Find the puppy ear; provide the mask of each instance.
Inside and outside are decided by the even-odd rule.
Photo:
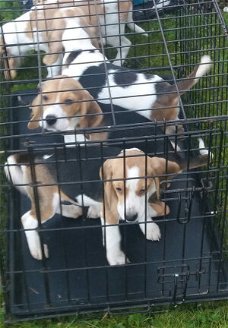
[[[38,94],[34,99],[30,107],[32,111],[30,120],[27,126],[29,130],[30,129],[35,129],[40,127],[39,123],[42,117],[41,100],[41,94]]]
[[[160,201],[154,201],[149,204],[157,214],[157,216],[164,216],[169,214],[170,213],[170,209],[168,205],[164,202]]]
[[[109,223],[116,223],[118,219],[117,204],[117,196],[115,191],[111,180],[113,174],[112,159],[109,159],[105,161],[103,165],[100,169],[100,177],[104,182],[104,189],[103,194],[104,192],[103,201],[103,205],[102,212],[103,210],[103,215]],[[106,180],[110,180],[111,181],[106,181]]]
[[[87,90],[82,90],[81,108],[81,112],[82,116],[80,120],[80,127],[83,128],[87,128],[96,127],[100,125],[103,119],[103,113],[99,105],[98,104],[90,94]]]
[[[163,175],[166,174],[176,174],[181,172],[182,170],[178,163],[177,163],[173,161],[167,160],[163,158],[155,157],[150,158],[149,156],[149,163],[151,168],[158,177]]]

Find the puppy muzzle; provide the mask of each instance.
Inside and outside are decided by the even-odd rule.
[[[53,125],[55,125],[57,121],[57,117],[53,115],[47,115],[45,119],[47,125],[53,127]]]
[[[137,213],[135,214],[129,214],[127,215],[126,213],[125,218],[126,222],[133,223],[131,222],[136,222],[138,218],[138,214]]]

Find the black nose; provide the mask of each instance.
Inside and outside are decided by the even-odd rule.
[[[57,122],[57,118],[53,115],[47,115],[46,119],[45,119],[48,125],[52,126],[53,125]]]
[[[137,214],[132,214],[134,215],[126,215],[125,219],[126,217],[126,221],[131,222],[136,221],[138,216]]]

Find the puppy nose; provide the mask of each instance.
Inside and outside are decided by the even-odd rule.
[[[126,215],[125,219],[126,217],[126,221],[131,222],[133,222],[137,220],[138,216],[137,214],[134,214],[130,215]]]
[[[47,124],[50,126],[54,125],[57,121],[57,118],[53,115],[47,115],[45,121],[46,119]]]

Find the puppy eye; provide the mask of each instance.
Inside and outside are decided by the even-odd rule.
[[[116,187],[116,191],[120,193],[121,191],[122,193],[122,188],[120,187]]]
[[[48,101],[48,96],[47,95],[43,95],[42,98],[44,101]]]
[[[64,104],[68,105],[72,105],[70,104],[74,103],[74,100],[73,100],[69,98],[68,98],[64,100]]]
[[[142,195],[147,191],[145,190],[147,189],[143,188],[139,190],[139,194]]]

